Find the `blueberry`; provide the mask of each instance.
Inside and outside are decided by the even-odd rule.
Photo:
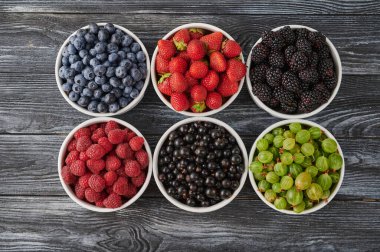
[[[90,65],[91,56],[87,55],[82,59],[82,63],[85,65]]]
[[[136,68],[132,68],[130,71],[132,78],[136,81],[137,81],[141,80],[143,76],[140,71]]]
[[[122,39],[122,46],[124,47],[128,47],[132,44],[133,40],[133,38],[126,34],[125,34],[123,38]]]
[[[89,89],[88,88],[84,88],[82,92],[82,96],[86,96],[91,97],[93,96],[93,92]]]
[[[108,107],[105,103],[101,102],[97,105],[97,111],[100,113],[106,113],[108,111]]]
[[[98,37],[99,41],[104,41],[108,40],[109,36],[110,36],[108,30],[104,29],[100,29],[98,33]]]
[[[92,112],[97,112],[97,110],[98,102],[96,101],[91,101],[88,106],[87,109]]]
[[[131,86],[133,85],[133,81],[132,77],[128,75],[127,77],[126,75],[126,77],[122,79],[122,84],[127,86]]]
[[[130,47],[123,47],[121,50],[127,53],[130,52],[131,52],[131,51]]]
[[[68,53],[71,55],[73,55],[77,53],[77,49],[76,48],[73,44],[69,44],[67,48]]]
[[[145,67],[140,67],[138,68],[141,74],[142,74],[142,78],[145,79],[147,76],[147,68]]]
[[[95,48],[97,54],[103,53],[106,52],[107,46],[107,44],[103,42],[99,42],[95,45],[94,49]]]
[[[66,83],[70,84],[74,84],[74,79],[72,78],[70,79],[66,79]]]
[[[100,85],[105,84],[107,80],[105,76],[96,76],[95,79],[95,83]]]
[[[120,97],[118,101],[121,108],[123,108],[127,106],[129,102],[129,100],[128,99],[124,97]]]
[[[112,23],[108,23],[106,24],[105,24],[104,28],[110,33],[112,34],[115,33],[115,29],[116,29]]]
[[[83,88],[83,87],[76,83],[75,82],[72,86],[72,91],[78,94],[80,94],[82,92]]]
[[[139,91],[137,89],[133,88],[130,94],[130,97],[134,99],[138,97],[139,93]]]
[[[111,63],[107,60],[103,63],[103,67],[104,66],[107,68],[111,66]]]
[[[132,65],[132,69],[137,69],[138,68],[137,64],[133,63]]]
[[[94,57],[95,57],[97,53],[96,52],[95,48],[93,48],[89,50],[89,54]]]
[[[123,94],[125,97],[129,97],[132,90],[133,89],[132,86],[129,86],[125,87]]]
[[[77,35],[74,35],[70,37],[69,40],[72,45],[77,37]]]
[[[87,42],[85,49],[89,51],[91,48],[92,50],[92,44],[88,43]]]
[[[108,55],[108,61],[112,63],[116,62],[118,60],[119,56],[117,53],[112,53]]]
[[[141,68],[147,68],[147,64],[144,62],[140,62],[139,64],[138,62],[138,67]]]
[[[85,65],[81,62],[83,61],[79,61],[75,62],[75,63],[71,65],[71,69],[72,68],[77,72],[81,72],[83,70],[84,66]]]
[[[92,33],[98,33],[99,29],[98,25],[95,23],[90,23],[89,26],[89,31]]]
[[[96,90],[98,87],[98,85],[93,81],[89,81],[87,85],[88,89],[92,91]]]
[[[104,97],[104,102],[107,104],[111,104],[115,102],[117,98],[116,98],[115,94],[111,93],[107,93]]]
[[[131,51],[135,53],[136,53],[141,50],[141,48],[139,44],[140,43],[135,42],[133,43],[132,43],[131,47]]]
[[[112,86],[109,84],[103,84],[101,87],[103,92],[106,92],[107,93],[111,91],[112,90]]]
[[[83,59],[87,54],[88,56],[88,50],[84,49],[83,48],[80,52],[79,50],[79,56]]]
[[[144,52],[143,51],[139,51],[138,53],[137,51],[136,57],[139,63],[140,62],[145,62],[146,58]]]
[[[79,29],[76,33],[77,36],[84,36],[86,34],[86,30],[84,29]]]
[[[127,68],[124,66],[119,66],[118,68],[117,66],[115,73],[116,77],[120,78],[124,78],[127,74]]]
[[[77,102],[79,106],[80,105],[82,107],[87,107],[90,101],[90,98],[86,96],[81,96]]]
[[[68,53],[67,47],[65,47],[62,52],[62,56],[67,57],[71,54]]]
[[[85,79],[90,80],[94,79],[95,77],[95,75],[93,71],[90,67],[86,67],[82,72]]]
[[[107,60],[108,58],[108,54],[106,53],[100,53],[102,54],[97,54],[96,57],[100,62],[103,62]]]
[[[120,98],[122,96],[123,92],[122,90],[118,88],[114,88],[110,93],[112,93],[117,97],[115,98]]]
[[[86,41],[83,36],[76,36],[78,37],[74,40],[73,44],[77,50],[81,50],[85,48],[86,44]]]
[[[66,70],[65,68],[64,74],[64,78],[67,79],[71,79],[75,77],[75,69],[71,68],[67,68]]]
[[[111,37],[111,43],[115,43],[116,45],[120,44],[122,40],[122,36],[120,34],[116,33],[114,33]]]
[[[76,83],[83,87],[84,86],[87,84],[87,80],[86,79],[82,74],[79,74],[75,76],[74,81]]]
[[[118,48],[117,44],[113,43],[111,43],[107,45],[107,52],[110,53],[117,53],[119,48]]]
[[[124,32],[118,28],[116,28],[115,33],[120,35],[122,37],[124,34]]]
[[[119,66],[123,66],[126,67],[127,71],[128,70],[132,67],[132,62],[130,60],[126,59],[125,59],[121,61],[119,65]]]
[[[120,79],[115,77],[111,77],[109,80],[110,84],[114,87],[119,87],[121,83]]]
[[[108,67],[105,75],[110,78],[111,76],[112,78],[115,74],[115,67]]]
[[[94,67],[94,70],[93,70],[96,76],[103,76],[105,73],[107,69],[105,66],[101,65],[98,65]]]
[[[132,62],[137,62],[136,58],[136,54],[132,52],[131,53],[127,53],[127,59],[128,59]]]
[[[69,58],[69,63],[72,64],[76,62],[81,60],[81,58],[77,55],[70,55]]]
[[[115,102],[115,103],[110,104],[109,107],[109,112],[113,113],[117,112],[120,108],[119,104]]]
[[[103,93],[102,89],[98,88],[99,89],[96,89],[93,93],[94,98],[99,99],[102,97]]]
[[[86,33],[84,36],[85,39],[88,44],[92,44],[96,41],[97,37],[92,33]]]
[[[122,90],[124,90],[126,86],[123,84],[121,84],[118,88]]]
[[[64,78],[65,74],[65,71],[69,68],[66,66],[61,66],[59,70],[59,76],[60,78]]]
[[[117,54],[118,54],[120,59],[122,60],[126,58],[126,52],[122,51],[118,51]]]
[[[70,92],[72,88],[73,85],[69,83],[64,83],[62,86],[63,91],[68,92]]]
[[[100,61],[96,58],[92,58],[90,61],[90,65],[93,67],[95,67],[95,66],[100,64]]]
[[[74,102],[76,102],[79,98],[80,97],[79,94],[72,91],[69,93],[69,99]]]
[[[138,81],[134,86],[137,90],[141,91],[144,86],[144,82],[142,81]]]

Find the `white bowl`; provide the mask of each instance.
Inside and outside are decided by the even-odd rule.
[[[56,81],[59,89],[62,95],[67,102],[74,108],[83,113],[88,115],[97,117],[108,116],[113,116],[125,113],[133,108],[141,101],[143,97],[149,82],[150,70],[150,62],[149,55],[144,45],[138,37],[134,33],[127,29],[121,26],[113,24],[114,26],[130,36],[134,39],[134,41],[138,42],[141,48],[145,55],[147,68],[147,73],[144,85],[137,98],[133,99],[127,106],[121,109],[114,113],[98,113],[92,112],[80,106],[76,103],[70,100],[65,92],[62,88],[62,80],[59,76],[59,69],[62,65],[61,61],[62,57],[62,52],[65,47],[69,42],[70,38],[78,32],[76,31],[67,38],[61,47],[58,53],[55,65],[55,71]],[[98,26],[103,26],[107,23],[97,23]],[[89,28],[88,24],[87,26],[80,28],[81,29],[85,29]]]
[[[176,111],[172,106],[169,100],[167,100],[163,94],[159,90],[157,86],[158,81],[156,76],[155,63],[158,52],[158,48],[156,47],[152,57],[151,66],[151,77],[153,86],[157,94],[163,103],[174,111],[187,116],[209,116],[215,114],[229,106],[236,98],[240,92],[243,86],[244,82],[244,77],[241,79],[237,93],[228,98],[228,99],[220,108],[200,113],[195,113],[187,111]],[[162,39],[167,39],[178,31],[185,28],[201,28],[213,32],[221,32],[227,39],[234,40],[228,33],[221,29],[215,26],[203,23],[190,23],[188,24],[182,25],[174,29],[165,35]],[[242,52],[240,55],[243,63],[245,62]]]
[[[340,57],[335,47],[330,40],[326,36],[326,42],[330,50],[335,67],[337,79],[337,84],[330,97],[328,101],[316,109],[311,112],[307,113],[299,114],[289,114],[281,113],[271,108],[266,105],[257,97],[253,93],[252,88],[252,84],[250,78],[250,71],[252,50],[256,45],[262,41],[262,37],[255,43],[250,52],[247,61],[247,66],[246,81],[249,92],[251,96],[254,101],[259,107],[275,117],[285,119],[297,119],[310,117],[318,113],[327,107],[333,100],[337,94],[341,84],[342,74],[342,67]],[[273,29],[272,31],[277,31],[286,26],[289,26],[293,29],[301,28],[305,28],[311,31],[317,32],[312,28],[306,26],[300,25],[285,25],[285,26],[281,26]]]
[[[166,199],[170,201],[174,205],[184,210],[191,212],[200,213],[211,212],[219,209],[225,206],[231,202],[239,193],[244,185],[247,176],[248,168],[248,158],[246,149],[244,144],[239,136],[234,129],[229,126],[225,123],[219,120],[213,118],[207,117],[191,117],[178,122],[169,128],[163,135],[160,139],[156,146],[153,158],[153,174],[157,185],[159,189]],[[207,207],[192,207],[182,203],[172,197],[167,193],[165,188],[161,182],[158,177],[158,158],[160,150],[165,141],[170,133],[174,130],[182,125],[190,123],[196,121],[205,121],[210,122],[223,127],[235,138],[243,155],[244,161],[245,170],[241,177],[239,186],[234,192],[231,197],[220,202],[214,205]]]
[[[254,190],[262,201],[270,207],[275,210],[283,213],[296,215],[313,213],[313,212],[317,211],[327,205],[335,196],[339,190],[342,184],[345,171],[345,165],[343,153],[341,148],[339,144],[333,135],[326,129],[320,125],[311,121],[299,119],[291,119],[289,120],[284,120],[271,125],[260,134],[255,141],[251,149],[249,156],[249,164],[251,164],[253,160],[256,149],[257,142],[264,137],[267,133],[271,132],[274,128],[285,126],[291,123],[298,122],[304,125],[307,125],[311,127],[318,127],[324,132],[326,136],[335,140],[337,144],[337,146],[339,153],[342,157],[343,161],[342,167],[340,170],[340,177],[338,182],[332,190],[330,195],[327,200],[322,200],[316,205],[309,209],[307,209],[300,213],[297,213],[291,210],[281,210],[276,208],[273,203],[268,202],[265,198],[263,194],[259,191],[258,187],[252,172],[249,172],[249,178]]]
[[[77,198],[70,186],[66,185],[61,175],[61,169],[64,164],[65,157],[68,144],[72,139],[76,131],[81,128],[89,126],[93,124],[107,122],[112,120],[123,126],[124,126],[136,133],[136,135],[143,137],[143,136],[135,127],[128,123],[122,120],[113,118],[105,117],[100,117],[96,118],[90,119],[80,124],[73,129],[68,135],[65,139],[61,146],[58,159],[58,172],[61,183],[65,191],[74,202],[87,209],[98,212],[113,212],[127,207],[134,203],[143,193],[147,187],[149,183],[152,173],[152,156],[150,148],[148,143],[145,138],[144,146],[149,158],[149,165],[147,170],[146,179],[144,183],[133,198],[130,199],[118,208],[106,208],[98,207],[94,205],[88,203]]]

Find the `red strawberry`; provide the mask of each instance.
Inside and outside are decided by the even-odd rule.
[[[111,193],[107,198],[103,200],[103,203],[106,208],[117,208],[121,206],[122,206],[122,200],[120,196],[115,193]]]
[[[134,184],[129,184],[128,189],[128,190],[124,196],[128,198],[132,198],[136,195],[137,191],[137,189],[135,185]]]
[[[135,160],[126,160],[125,167],[125,174],[129,177],[136,177],[140,175],[141,171],[140,164]]]
[[[132,149],[131,148],[128,143],[122,143],[118,145],[117,146],[115,150],[117,156],[122,159],[129,159],[133,158],[134,153]]]
[[[200,41],[204,42],[208,47],[208,50],[211,51],[218,51],[220,50],[223,38],[223,34],[220,32],[214,32],[200,38]]]
[[[159,81],[158,82],[157,86],[159,90],[161,93],[166,95],[171,96],[172,92],[170,85],[170,73],[165,73],[167,74],[162,75]]]
[[[105,149],[99,144],[92,144],[86,151],[86,155],[91,159],[101,159],[106,153]]]
[[[82,152],[86,151],[89,146],[91,146],[92,142],[89,136],[82,136],[77,139],[76,149],[80,152]]]
[[[144,170],[148,167],[149,163],[149,157],[146,151],[142,149],[134,153],[135,155],[136,160],[138,161],[140,165],[142,170]]]
[[[224,74],[221,78],[221,82],[218,87],[217,90],[220,94],[222,97],[226,97],[231,96],[237,92],[239,87],[238,83],[234,81],[232,81],[225,75]]]
[[[204,30],[199,28],[190,28],[189,31],[191,39],[199,39],[203,36],[204,32]]]
[[[139,176],[131,178],[131,180],[134,186],[135,185],[137,187],[141,187],[144,183],[146,179],[146,177],[145,173],[142,172]]]
[[[180,57],[186,60],[187,63],[191,62],[189,61],[191,60],[186,51],[181,51],[178,55],[178,57]]]
[[[219,93],[215,92],[210,92],[212,93],[209,93],[206,99],[206,103],[207,107],[213,110],[213,109],[217,109],[222,106],[222,97]]]
[[[117,179],[118,177],[117,173],[114,171],[110,171],[106,172],[103,176],[103,177],[105,181],[105,183],[107,187],[112,186]]]
[[[172,58],[169,63],[169,69],[170,73],[178,72],[184,74],[186,72],[188,65],[187,66],[187,61],[181,57],[177,57],[179,56]]]
[[[202,61],[195,61],[191,63],[189,71],[192,77],[197,79],[201,79],[205,77],[207,75],[208,71],[208,67],[206,63]]]
[[[85,192],[86,188],[82,187],[78,182],[75,186],[74,190],[75,192],[76,197],[79,199],[83,200],[85,197]]]
[[[61,174],[62,178],[67,185],[74,184],[76,181],[77,180],[74,174],[71,173],[70,170],[69,166],[63,166],[61,170]]]
[[[221,52],[215,51],[210,54],[210,68],[220,73],[225,71],[227,67],[227,63],[225,58]]]
[[[176,48],[173,42],[168,40],[159,40],[158,43],[158,51],[161,56],[165,59],[169,59],[174,56],[176,52]]]
[[[100,138],[102,137],[106,137],[106,134],[103,128],[97,128],[97,129],[93,131],[91,138],[92,141],[97,143]]]
[[[201,85],[203,85],[207,90],[208,91],[213,91],[217,86],[219,82],[219,77],[218,73],[213,70],[210,70],[206,76],[201,80]]]
[[[125,195],[127,193],[128,189],[129,182],[127,178],[123,177],[119,177],[113,184],[113,192],[117,193],[119,195]]]
[[[190,94],[191,94],[191,98],[196,102],[200,102],[205,100],[207,96],[207,91],[205,87],[201,85],[196,85],[192,87]]]
[[[77,140],[76,139],[72,139],[69,143],[67,149],[69,151],[77,150],[76,149],[76,144]]]
[[[187,53],[191,60],[200,60],[205,56],[207,52],[206,47],[204,43],[196,39],[192,39],[188,44],[187,49]]]
[[[74,151],[70,151],[66,157],[65,162],[66,165],[71,165],[74,161],[79,159],[79,152],[76,150],[72,150]]]
[[[118,144],[123,142],[125,138],[126,134],[127,133],[123,130],[119,129],[116,129],[109,131],[108,136],[108,140],[113,144]]]
[[[95,174],[93,174],[89,179],[88,183],[90,188],[91,188],[96,192],[102,192],[105,187],[105,181],[102,176]]]
[[[182,51],[186,50],[187,46],[187,44],[190,40],[191,39],[190,34],[188,30],[189,29],[182,29],[175,33],[175,34],[173,37],[173,41],[177,49],[177,50]]]
[[[114,171],[120,168],[121,164],[121,162],[119,158],[114,155],[108,155],[105,162],[105,166],[108,171]]]
[[[86,166],[84,161],[80,160],[75,160],[70,166],[70,172],[75,175],[78,176],[83,176],[86,172]]]
[[[107,137],[103,137],[98,140],[98,144],[103,147],[106,153],[110,152],[113,148],[113,144],[111,143],[110,142]]]
[[[137,136],[133,137],[133,138],[129,140],[129,144],[130,148],[134,151],[137,151],[141,149],[144,145],[144,138],[139,136]]]
[[[239,56],[242,51],[241,47],[240,46],[236,41],[232,40],[228,40],[224,42],[222,46],[222,51],[224,55],[228,58],[233,58]]]
[[[89,160],[89,158],[86,154],[86,152],[80,152],[79,157],[80,160],[85,161]]]
[[[191,101],[191,106],[190,108],[192,112],[197,113],[202,113],[206,108],[205,102],[203,101],[199,102]]]
[[[91,188],[86,188],[85,191],[85,197],[87,201],[93,203],[91,202],[95,202],[99,200],[101,196],[101,194],[100,193],[95,191]]]
[[[105,161],[102,159],[90,159],[86,161],[87,168],[91,170],[94,174],[99,174],[105,167]]]
[[[91,130],[88,128],[80,128],[79,130],[74,133],[74,138],[77,139],[81,137],[82,136],[86,136],[91,137]]]
[[[156,60],[155,64],[156,70],[158,74],[164,74],[169,72],[169,60],[162,57],[161,54],[158,54],[156,58]]]
[[[105,124],[105,128],[104,129],[106,134],[108,135],[109,131],[110,131],[114,129],[119,129],[120,127],[118,123],[112,120],[109,121]]]
[[[228,77],[231,81],[239,81],[245,76],[246,72],[246,67],[244,63],[242,63],[242,61],[235,59],[229,59],[227,63],[227,68],[226,73]]]
[[[173,92],[177,92],[180,93],[184,92],[188,88],[188,84],[183,74],[176,72],[177,73],[173,73],[170,78],[170,85]]]
[[[190,105],[189,102],[189,101],[186,95],[182,93],[173,93],[170,100],[172,107],[177,111],[183,111],[188,109]]]
[[[78,183],[81,187],[85,188],[89,187],[88,183],[89,179],[92,175],[92,173],[86,173],[86,174],[82,176],[78,179]]]
[[[185,75],[185,79],[187,80],[187,84],[188,83],[190,88],[195,85],[199,84],[198,80],[192,77],[189,71],[187,71]]]

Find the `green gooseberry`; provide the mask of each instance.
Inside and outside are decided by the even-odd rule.
[[[279,148],[283,147],[283,141],[286,139],[281,135],[276,135],[274,138],[273,143],[274,147]]]
[[[294,155],[294,154],[299,153],[300,153],[300,147],[296,142],[294,146],[291,150],[289,150],[290,153]]]
[[[331,177],[333,184],[334,184],[338,183],[340,178],[340,174],[337,172],[333,172],[328,175]]]
[[[330,176],[328,174],[324,173],[325,174],[322,174],[318,177],[317,182],[321,187],[323,191],[328,190],[329,190],[332,185],[332,180]]]
[[[283,197],[278,197],[274,202],[275,207],[278,209],[283,210],[281,209],[286,209],[287,207],[287,202],[285,198]]]
[[[265,191],[264,196],[266,200],[272,203],[275,201],[277,195],[276,194],[272,189],[269,189]]]
[[[295,146],[295,139],[293,138],[286,138],[283,142],[283,148],[286,150],[290,150],[294,148]]]
[[[290,125],[289,123],[289,128],[291,132],[295,133],[299,132],[302,128],[302,125],[299,123],[291,123]]]
[[[255,180],[260,181],[265,180],[266,174],[267,173],[261,172],[253,172],[253,177],[254,175]]]
[[[284,176],[281,178],[280,185],[282,190],[288,190],[293,186],[294,182],[293,178],[289,176]]]
[[[264,136],[264,140],[265,138],[267,140],[269,144],[273,143],[274,135],[270,133],[268,133]]]
[[[312,182],[312,176],[307,172],[302,172],[296,177],[295,182],[295,187],[299,190],[305,190],[310,187],[310,186]]]
[[[274,167],[274,172],[279,176],[285,176],[288,172],[288,166],[280,162],[278,163],[276,163]]]
[[[319,200],[322,196],[323,194],[323,190],[320,185],[316,183],[312,183],[308,189],[307,188],[306,193],[308,197],[308,198],[314,201],[315,201]]]
[[[293,206],[293,211],[297,213],[300,213],[304,211],[305,209],[306,204],[305,203],[303,200],[301,203],[295,206]]]
[[[296,133],[296,139],[295,137],[296,142],[302,144],[307,143],[310,139],[310,133],[309,131],[304,129],[305,130],[301,130]]]
[[[286,195],[286,199],[289,204],[293,206],[300,204],[303,200],[303,192],[299,190],[298,190],[294,187],[293,187],[287,191]]]
[[[259,191],[261,192],[265,192],[265,191],[270,189],[271,188],[271,184],[267,181],[265,180],[261,180],[260,182],[259,180],[258,187]]]
[[[267,181],[272,184],[275,183],[279,182],[279,177],[275,172],[271,171],[272,172],[268,172],[266,176],[266,181]]]
[[[322,134],[322,130],[317,127],[312,127],[310,128],[309,129],[310,135],[312,139],[318,139],[320,138]]]
[[[283,135],[285,138],[295,138],[295,134],[289,130],[286,130]]]
[[[310,174],[312,178],[316,177],[318,173],[318,168],[317,168],[314,166],[310,166],[308,167],[304,170]]]
[[[296,153],[293,155],[294,159],[294,163],[301,164],[304,162],[305,156],[301,153]]]
[[[324,171],[328,170],[329,166],[327,157],[321,156],[316,159],[315,167],[316,166],[320,172],[324,172]]]
[[[293,163],[293,165],[292,163],[289,167],[289,171],[292,177],[295,178],[303,171],[303,169],[301,165]]]
[[[264,164],[271,162],[273,158],[273,154],[269,151],[260,151],[258,155],[258,160],[263,163],[266,163]]]
[[[282,189],[281,188],[281,184],[277,182],[277,183],[272,184],[272,190],[276,193],[280,193]]]
[[[280,159],[283,164],[288,165],[292,164],[293,162],[293,158],[292,154],[288,152],[283,152],[285,153],[281,154]]]
[[[301,166],[305,168],[309,166],[310,166],[314,165],[312,163],[312,159],[309,157],[305,157],[303,163],[302,161]]]
[[[263,164],[261,162],[257,161],[253,161],[250,165],[249,168],[251,172],[256,173],[261,173],[263,169]]]
[[[326,190],[322,192],[324,193],[323,194],[321,198],[321,199],[325,200],[328,199],[331,193],[330,194],[330,190]]]
[[[337,144],[334,139],[329,138],[325,138],[327,139],[323,140],[321,145],[324,152],[331,153],[333,153],[337,151]]]
[[[279,135],[283,135],[284,131],[284,129],[280,127],[273,129],[272,132],[275,136]]]
[[[330,169],[337,170],[341,169],[343,164],[343,160],[341,156],[337,153],[333,153],[329,155],[328,161]]]
[[[301,152],[306,156],[312,156],[314,152],[314,147],[312,143],[305,143],[303,144],[302,144],[301,148]]]
[[[268,141],[267,140],[263,138],[264,139],[260,139],[257,143],[257,149],[260,151],[264,151],[268,149],[269,145]]]

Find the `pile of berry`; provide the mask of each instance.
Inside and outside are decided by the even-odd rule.
[[[65,183],[70,186],[75,194],[79,199],[99,207],[113,208],[117,208],[136,195],[139,189],[145,183],[147,169],[149,164],[149,158],[147,153],[144,148],[144,138],[138,136],[132,131],[127,128],[123,127],[114,121],[110,121],[106,123],[96,124],[78,130],[68,145],[67,152],[64,160],[65,164],[61,170],[61,175]]]
[[[262,42],[258,44],[253,48],[252,53],[250,75],[253,92],[260,100],[268,106],[285,114],[305,113],[311,112],[323,104],[327,102],[336,86],[337,82],[334,63],[328,46],[326,43],[326,37],[319,32],[312,32],[306,29],[291,29],[288,25],[277,32],[267,31],[262,34]]]
[[[220,32],[213,32],[208,34],[202,29],[195,28],[193,29],[184,29],[180,30],[167,40],[158,40],[158,52],[155,64],[157,74],[161,76],[158,82],[158,88],[162,94],[166,95],[170,101],[173,108],[177,111],[183,111],[190,110],[196,113],[217,109],[231,96],[237,92],[239,87],[239,81],[245,76],[246,68],[239,56],[241,52],[241,48],[238,43],[232,40],[224,40],[224,35]]]
[[[137,98],[144,85],[147,73],[146,57],[139,44],[130,36],[108,22],[103,28],[92,22],[87,29],[80,29],[71,37],[67,46],[63,49],[62,56],[62,65],[59,70],[59,76],[63,81],[62,88],[67,94],[70,100],[87,109],[92,112],[99,113],[114,113],[128,105],[133,99]]]
[[[233,193],[240,185],[240,179],[245,170],[244,158],[235,138],[223,127],[209,122],[202,121],[198,121],[182,125],[171,132],[159,151],[158,166],[159,179],[164,186],[168,194],[177,200],[192,207],[208,207],[231,197]]]

